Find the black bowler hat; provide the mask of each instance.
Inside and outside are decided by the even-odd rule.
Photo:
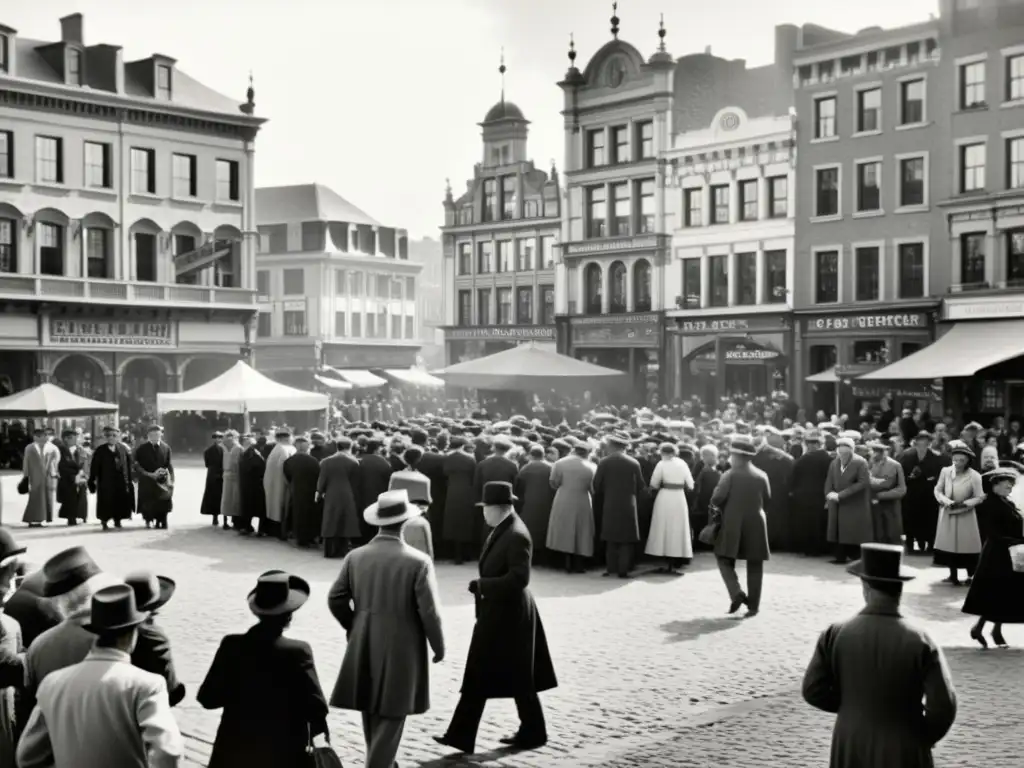
[[[8,529],[4,527],[0,527],[0,565],[10,559],[18,556],[26,552],[26,547],[19,545],[14,538]]]
[[[310,594],[310,586],[304,579],[279,570],[270,570],[259,576],[256,588],[247,596],[250,609],[256,616],[278,616],[293,613],[307,601]]]
[[[513,493],[513,487],[511,483],[505,482],[492,481],[485,484],[483,488],[482,499],[476,506],[510,505],[519,500]]]
[[[126,576],[124,580],[126,584],[132,588],[135,594],[136,604],[139,609],[145,611],[156,611],[168,602],[175,592],[176,586],[175,582],[168,577],[160,576],[148,571],[136,571]]]
[[[44,591],[46,598],[66,594],[102,572],[98,566],[88,553],[84,547],[77,546],[65,550],[52,557],[43,566],[43,572],[46,580]]]
[[[863,543],[861,547],[861,559],[853,563],[847,568],[848,572],[868,582],[906,582],[915,578],[914,571],[902,565],[904,551],[902,546],[877,543]]]
[[[92,597],[90,621],[82,627],[90,632],[97,634],[122,631],[139,625],[148,619],[149,614],[137,609],[134,589],[125,584],[119,584],[99,590]]]

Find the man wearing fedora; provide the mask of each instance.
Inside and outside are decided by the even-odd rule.
[[[613,433],[605,438],[607,455],[598,463],[593,482],[594,494],[593,508],[596,528],[605,546],[605,576],[615,575],[622,579],[628,578],[636,553],[636,546],[639,542],[638,500],[644,492],[645,484],[640,463],[625,452],[632,442],[627,434]]]
[[[115,528],[121,528],[123,520],[130,519],[135,510],[135,489],[132,479],[132,458],[129,449],[120,439],[120,434],[117,428],[109,425],[103,428],[104,443],[96,447],[90,463],[90,473],[87,487],[90,492],[96,494],[96,512],[104,531],[108,530],[110,521],[114,521]]]
[[[408,520],[421,515],[404,490],[385,491],[364,512],[365,521],[380,532],[367,544],[348,553],[328,597],[328,608],[346,632],[347,645],[339,676],[330,700],[331,706],[361,712],[366,749],[366,768],[393,768],[407,717],[426,712],[430,705],[427,645],[432,649],[434,664],[444,659],[445,647],[434,566],[427,556],[402,541],[402,529]]]
[[[167,518],[173,507],[174,471],[170,447],[162,440],[163,430],[159,425],[151,424],[147,430],[147,439],[134,450],[134,466],[138,480],[138,511],[142,514],[147,528],[167,529]]]
[[[76,768],[172,768],[178,765],[184,751],[184,743],[168,702],[168,694],[163,678],[133,666],[129,658],[137,639],[137,627],[146,620],[147,614],[137,609],[133,590],[122,583],[100,590],[91,598],[91,618],[83,628],[94,636],[95,643],[83,660],[49,675],[39,687],[37,701],[18,746],[17,757],[19,768],[40,768],[72,766]]]
[[[156,614],[173,596],[176,586],[174,581],[167,577],[157,575],[148,571],[135,571],[125,576],[125,583],[134,590],[137,608],[148,614],[147,620],[138,626],[138,639],[132,654],[132,663],[139,668],[161,676],[165,680],[172,708],[181,702],[185,695],[185,685],[178,680],[172,657],[169,637],[155,621]]]
[[[484,486],[481,505],[485,521],[491,528],[479,561],[479,578],[470,582],[469,589],[475,600],[476,617],[459,699],[446,733],[434,739],[440,744],[470,755],[474,752],[478,729],[488,699],[514,698],[521,726],[514,735],[501,739],[502,743],[518,749],[538,749],[547,743],[546,725],[538,694],[558,687],[542,622],[528,586],[530,580],[532,545],[528,529],[512,508],[516,500],[510,483],[492,482]]]
[[[871,506],[874,536],[873,542],[902,545],[903,541],[903,533],[901,501],[906,495],[907,489],[905,478],[901,464],[889,455],[890,448],[887,443],[877,440],[869,443],[871,458],[869,469],[869,476],[871,491]]]
[[[854,618],[834,624],[821,633],[804,677],[802,689],[804,700],[818,709],[837,715],[833,735],[830,764],[832,768],[933,768],[932,749],[949,732],[957,714],[957,701],[949,670],[940,647],[924,631],[914,627],[901,616],[900,603],[904,584],[915,577],[902,563],[903,548],[898,545],[867,543],[861,545],[861,558],[846,569],[861,579],[866,607]]]

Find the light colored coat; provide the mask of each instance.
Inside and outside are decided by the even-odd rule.
[[[433,562],[434,554],[430,524],[425,514],[411,518],[403,525],[402,532],[403,541],[408,545],[428,556]]]
[[[288,484],[284,474],[283,467],[284,462],[296,452],[295,446],[280,443],[275,445],[268,457],[263,481],[266,500],[266,511],[267,519],[279,523],[284,520],[288,496]]]
[[[220,504],[220,514],[226,517],[235,517],[241,515],[240,479],[239,474],[240,462],[243,451],[242,447],[236,443],[230,449],[226,448],[223,454],[223,486]]]
[[[827,502],[828,515],[827,540],[832,543],[853,546],[872,541],[874,537],[874,528],[870,500],[870,473],[866,460],[854,454],[844,470],[838,456],[833,460],[825,485],[825,494],[836,492],[839,497],[838,502]]]
[[[36,704],[18,747],[17,758],[21,768],[175,768],[184,752],[184,742],[170,707],[165,681],[160,676],[138,669],[131,664],[129,655],[118,650],[105,648],[92,650],[83,662],[49,674],[40,686]]]
[[[30,523],[52,522],[54,515],[56,500],[56,490],[58,473],[57,468],[60,457],[59,449],[48,441],[41,450],[34,441],[26,447],[23,460],[23,472],[29,483],[29,492],[23,522]]]
[[[686,493],[694,488],[694,479],[687,463],[677,456],[661,459],[656,466],[651,478],[650,487],[657,490],[645,553],[652,556],[676,559],[689,559],[693,557],[692,542],[689,520],[689,511]]]
[[[954,483],[955,467],[951,465],[943,468],[938,477],[935,488],[935,497],[941,506],[936,531],[934,549],[943,552],[955,554],[980,554],[982,546],[975,508],[985,499],[981,475],[971,467],[966,470],[967,478]],[[967,509],[951,513],[948,502],[961,502],[966,505]]]
[[[555,492],[548,528],[546,545],[548,549],[568,554],[589,557],[593,556],[595,533],[595,526],[592,497],[596,465],[573,454],[557,460],[551,468],[550,483]]]
[[[330,700],[330,705],[393,719],[426,712],[430,708],[428,643],[435,654],[444,652],[444,641],[435,571],[428,557],[395,536],[381,533],[369,543],[350,552],[342,562],[340,574],[329,592],[328,607],[347,632],[347,645],[339,676]]]

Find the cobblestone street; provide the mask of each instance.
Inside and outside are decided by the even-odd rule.
[[[645,575],[626,583],[601,578],[596,573],[575,577],[537,568],[533,582],[561,686],[542,697],[549,723],[550,746],[537,752],[514,754],[498,749],[498,738],[511,733],[517,723],[511,701],[489,704],[478,742],[480,756],[447,761],[429,736],[443,732],[456,699],[473,619],[471,597],[465,590],[474,566],[439,565],[438,572],[449,646],[446,661],[432,668],[432,710],[409,721],[400,758],[403,766],[488,765],[539,768],[658,766],[681,768],[811,767],[827,765],[831,718],[804,705],[799,695],[800,679],[820,629],[860,608],[860,585],[842,569],[820,560],[778,555],[767,565],[763,613],[753,621],[725,618],[728,599],[710,557],[700,554],[685,578]],[[213,528],[197,516],[203,472],[192,468],[180,470],[170,531],[147,531],[136,523],[124,531],[101,534],[96,524],[70,531],[60,524],[28,531],[19,524],[24,499],[15,493],[16,477],[3,478],[4,519],[29,547],[29,557],[38,564],[63,547],[86,544],[100,565],[118,574],[143,566],[177,579],[179,591],[160,617],[174,644],[176,662],[190,695],[176,711],[195,763],[204,766],[220,715],[199,709],[193,697],[223,634],[244,630],[251,622],[244,599],[260,571],[274,567],[296,572],[311,581],[313,598],[296,616],[292,634],[312,642],[324,690],[330,694],[344,651],[344,635],[326,609],[326,593],[339,564],[275,541],[246,539]],[[1016,704],[1024,684],[1024,659],[1018,650],[980,652],[968,640],[969,619],[958,612],[965,592],[939,583],[943,572],[927,568],[909,587],[905,612],[919,620],[946,647],[961,701],[957,724],[938,752],[937,766],[1016,768],[1024,733]],[[353,714],[331,711],[332,740],[347,765],[361,765],[361,731]],[[1024,646],[1024,630],[1013,625],[1005,631],[1010,644]]]

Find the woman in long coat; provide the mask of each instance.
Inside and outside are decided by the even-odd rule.
[[[221,502],[224,485],[224,460],[225,448],[222,443],[223,434],[216,431],[213,435],[213,442],[204,452],[204,464],[207,471],[203,496],[201,504],[201,515],[212,517],[212,523],[216,527],[221,510]]]
[[[475,505],[478,499],[474,494],[474,483],[476,464],[472,451],[473,446],[460,436],[452,437],[451,444],[453,450],[444,460],[444,473],[447,483],[447,491],[443,521],[443,541],[452,543],[455,563],[462,563],[469,557],[472,549],[480,540],[480,514]]]
[[[59,450],[47,440],[45,430],[36,430],[34,441],[26,446],[22,465],[23,479],[28,485],[28,498],[23,521],[31,526],[52,522],[56,505],[57,465],[59,461]]]
[[[220,498],[219,513],[223,518],[223,528],[229,528],[229,518],[238,518],[241,514],[240,466],[243,448],[237,443],[238,433],[233,430],[225,432],[222,457],[222,492]]]
[[[590,449],[586,443],[576,442],[573,453],[555,462],[551,470],[550,483],[555,492],[546,542],[547,549],[566,554],[566,570],[571,573],[579,573],[585,570],[580,558],[591,558],[594,553],[595,525],[592,494],[596,466],[587,459]]]
[[[1013,468],[998,468],[983,475],[991,485],[991,492],[976,509],[984,545],[979,563],[962,610],[966,614],[979,617],[969,635],[984,648],[988,646],[982,633],[987,622],[993,623],[991,637],[997,646],[1007,646],[1001,631],[1003,623],[1024,623],[1024,572],[1014,571],[1009,551],[1012,546],[1024,544],[1024,519],[1010,496],[1021,475]]]
[[[970,466],[975,459],[975,453],[962,441],[956,440],[949,444],[953,464],[942,469],[936,483],[934,493],[940,507],[939,519],[936,531],[934,551],[934,565],[948,568],[951,574],[944,581],[955,586],[960,584],[958,569],[967,571],[968,583],[973,576],[982,548],[975,507],[985,500],[981,475]]]
[[[688,464],[678,456],[677,445],[665,442],[660,448],[661,461],[657,464],[651,479],[651,489],[657,491],[653,509],[651,528],[645,549],[645,554],[667,560],[667,564],[658,570],[663,573],[680,574],[678,568],[692,559],[693,553],[689,519],[689,511],[686,494],[695,486]]]
[[[859,556],[860,544],[873,541],[874,531],[870,493],[870,471],[866,460],[855,454],[853,442],[848,438],[840,438],[837,442],[837,456],[832,462],[825,485],[826,501],[828,508],[828,524],[827,539],[836,549],[835,564],[842,564]]]

